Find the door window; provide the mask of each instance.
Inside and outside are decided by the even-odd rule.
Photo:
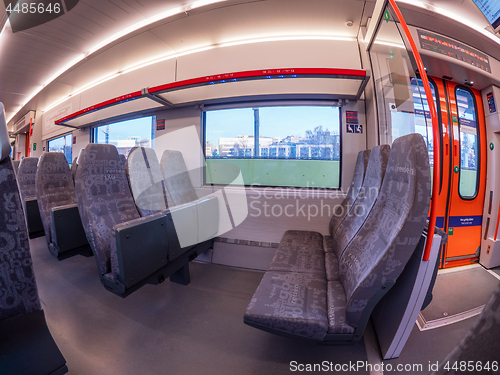
[[[470,199],[475,197],[477,193],[479,156],[478,153],[478,129],[474,98],[470,92],[461,88],[457,88],[455,94],[457,107],[459,128],[460,156],[459,195],[465,199]]]

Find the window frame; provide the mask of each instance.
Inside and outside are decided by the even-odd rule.
[[[470,201],[474,200],[478,196],[479,190],[480,180],[481,152],[480,148],[481,142],[480,130],[477,103],[474,92],[469,88],[465,86],[461,85],[456,85],[454,89],[454,98],[457,111],[458,133],[459,148],[458,159],[459,172],[457,188],[458,194],[461,200]],[[462,196],[460,189],[460,185],[462,172],[461,159],[461,148],[462,144],[461,129],[461,121],[458,108],[457,91],[460,89],[467,92],[471,95],[473,101],[477,135],[477,156],[476,175],[476,179],[475,192],[473,196],[467,197]]]
[[[99,127],[116,124],[123,122],[144,118],[151,117],[151,136],[150,143],[151,147],[149,148],[155,149],[156,127],[156,113],[150,114],[137,116],[137,115],[126,116],[117,120],[116,118],[111,120],[112,119],[107,119],[100,122],[91,126],[90,131],[90,143],[96,143],[96,131]]]
[[[51,152],[50,149],[50,142],[56,140],[60,138],[62,138],[66,139],[66,138],[69,134],[71,137],[70,143],[71,149],[71,162],[69,162],[67,163],[71,166],[72,163],[74,158],[73,157],[73,133],[72,131],[70,132],[61,134],[53,137],[49,139],[46,139],[46,144],[47,152]],[[66,147],[66,144],[64,144],[64,147]],[[58,151],[53,151],[56,152]]]
[[[207,160],[206,151],[206,113],[209,111],[236,109],[253,108],[276,107],[337,107],[339,110],[339,176],[337,188],[317,187],[282,186],[262,185],[253,185],[255,184],[237,186],[240,188],[244,188],[283,189],[306,189],[306,191],[342,191],[342,187],[343,133],[343,107],[340,101],[328,101],[323,100],[319,101],[307,101],[289,102],[273,101],[245,103],[234,103],[222,105],[204,106],[201,107],[201,131],[202,145],[204,160]],[[203,186],[223,186],[223,184],[207,183],[206,176],[206,168],[203,168]],[[266,158],[251,158],[254,159],[268,159]],[[318,162],[323,161],[319,158]],[[243,158],[234,158],[237,159],[245,159]],[[255,126],[254,133],[255,135]]]

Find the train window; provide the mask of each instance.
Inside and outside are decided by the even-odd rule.
[[[458,112],[458,117],[460,136],[460,164],[459,187],[459,193],[461,197],[466,199],[475,197],[477,192],[478,178],[478,132],[477,121],[474,98],[470,92],[461,88],[457,88],[455,93]]]
[[[229,177],[224,175],[224,163],[234,164],[240,168],[245,185],[257,185],[277,187],[305,187],[340,188],[340,108],[321,106],[282,106],[277,107],[242,108],[206,111],[204,117],[205,151],[208,169],[204,179],[207,184],[230,184]]]
[[[67,160],[71,166],[72,160],[72,135],[71,133],[64,136],[49,140],[48,143],[48,147],[47,147],[49,152],[60,152],[64,153]]]
[[[154,117],[150,116],[104,125],[93,128],[92,135],[92,143],[111,144],[116,146],[119,153],[128,156],[128,154],[132,148],[137,146],[154,148],[154,136],[155,132],[154,121]]]

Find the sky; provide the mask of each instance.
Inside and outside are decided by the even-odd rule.
[[[151,139],[152,121],[153,118],[151,116],[130,120],[129,120],[112,124],[109,125],[109,141],[120,140],[126,140],[130,136],[137,136],[143,139]],[[98,137],[99,143],[103,143],[105,139],[105,133],[102,131],[106,131],[106,126],[98,127]]]
[[[339,107],[313,107],[299,106],[293,107],[290,106],[286,107],[261,107],[259,111],[260,121],[260,136],[284,138],[289,135],[293,135],[297,137],[305,136],[305,130],[312,130],[317,126],[321,125],[324,129],[328,129],[333,133],[339,134],[340,115]],[[239,135],[253,135],[254,121],[253,108],[245,108],[243,109],[215,110],[206,112],[206,140],[217,146],[219,138],[230,137],[235,137]]]

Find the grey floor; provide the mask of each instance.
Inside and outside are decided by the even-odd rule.
[[[475,268],[470,268],[466,267],[458,268],[454,272],[438,274],[433,291],[433,300],[426,309],[421,312],[427,322],[434,320],[453,316],[484,305],[498,285],[500,281],[487,271],[487,270],[480,266]]]
[[[491,271],[495,272],[496,274],[500,275],[500,267],[496,267],[496,268],[491,269]]]
[[[353,346],[319,346],[313,343],[283,338],[243,325],[243,313],[264,273],[213,264],[191,263],[191,283],[186,287],[166,281],[158,286],[147,285],[125,299],[116,296],[104,289],[99,280],[94,259],[78,256],[59,262],[48,253],[44,237],[30,241],[38,287],[50,331],[66,359],[70,374],[114,375],[199,374],[291,374],[290,361],[302,364],[318,364],[324,361],[341,364],[368,360],[363,341]],[[455,347],[478,317],[447,326],[422,332],[415,326],[400,358],[384,362],[395,364],[433,363],[443,359]],[[362,370],[344,373],[368,374]],[[428,374],[427,368],[422,372],[413,372]]]
[[[290,374],[290,361],[306,364],[320,363],[326,361],[343,364],[367,360],[363,342],[353,346],[342,347],[318,346],[314,343],[283,338],[243,325],[243,315],[253,293],[260,281],[263,273],[209,264],[191,263],[191,283],[186,287],[166,281],[158,286],[147,285],[125,299],[116,296],[104,289],[99,280],[94,259],[77,256],[59,262],[48,253],[44,236],[30,241],[38,287],[50,331],[66,359],[70,374],[114,375],[187,374]],[[355,374],[367,374],[365,370]]]

